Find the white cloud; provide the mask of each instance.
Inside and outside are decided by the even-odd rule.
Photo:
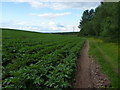
[[[59,10],[66,9],[89,9],[97,7],[100,3],[98,3],[102,0],[8,0],[10,2],[11,1],[11,2],[22,3],[27,3],[31,5],[32,7],[37,8],[50,8]],[[7,1],[7,0],[3,0],[3,1]]]
[[[57,24],[55,22],[51,21],[47,24],[51,26]]]
[[[95,2],[66,2],[62,3],[64,2],[60,2],[58,3],[53,3],[49,4],[49,7],[53,9],[59,10],[66,9],[82,9],[80,10],[86,9],[90,9],[95,8],[101,3]]]
[[[7,2],[13,1],[13,2],[33,2],[33,1],[36,1],[36,2],[99,2],[104,0],[1,0],[5,2],[6,1]],[[112,1],[112,0],[106,0],[106,1]],[[115,0],[115,1],[118,1],[118,0]],[[114,1],[114,0],[113,0]]]
[[[100,1],[109,2],[119,2],[120,0],[0,0],[3,2],[102,2]]]
[[[6,22],[2,23],[2,27],[0,28],[6,28],[17,29],[30,31],[41,32],[71,32],[74,30],[72,28],[74,27],[71,25],[66,25],[59,23],[53,22],[55,21],[42,22],[38,24],[38,22],[34,22],[32,23],[24,21],[12,21],[12,23],[10,23],[11,21],[10,22]],[[74,31],[79,31],[79,30],[76,25],[75,27],[74,25],[75,29]]]
[[[50,3],[46,2],[45,3],[41,2],[31,2],[29,3],[32,7],[37,8],[50,8],[58,10],[69,9],[88,9],[95,8],[101,3],[97,2],[54,2]]]
[[[53,18],[63,16],[70,15],[72,13],[66,12],[64,13],[49,13],[37,14],[32,14],[30,15],[42,17],[47,18],[45,17],[49,18]]]
[[[6,28],[17,29],[24,30],[33,31],[37,31],[39,28],[37,24],[38,23],[34,23],[23,21],[7,21],[9,22],[4,22],[0,23],[1,24],[0,28]],[[12,22],[12,23],[11,24],[11,22]]]

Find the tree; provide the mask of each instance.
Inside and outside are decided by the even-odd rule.
[[[81,30],[79,34],[82,35],[87,36],[91,36],[100,37],[104,38],[104,40],[108,41],[117,42],[118,40],[118,34],[120,30],[120,27],[118,26],[119,18],[118,11],[120,7],[120,1],[119,3],[115,2],[101,2],[101,5],[99,6],[94,10],[93,9],[89,10],[85,10],[83,13],[82,20],[81,19],[79,27]]]

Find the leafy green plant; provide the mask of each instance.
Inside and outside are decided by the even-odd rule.
[[[2,88],[5,89],[10,89],[8,88],[17,89],[33,89],[31,90],[41,89],[58,88],[56,89],[70,88],[71,86],[70,82],[71,82],[76,65],[75,63],[77,59],[77,57],[84,41],[85,40],[81,38],[76,36],[70,36],[60,35],[46,34],[36,33],[11,30],[3,30],[3,59],[2,57],[3,63],[3,77]],[[10,35],[14,33],[17,33],[13,36],[14,35]]]

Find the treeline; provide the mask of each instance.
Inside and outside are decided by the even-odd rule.
[[[119,33],[120,29],[118,24],[119,22],[119,13],[120,1],[119,3],[117,2],[101,2],[101,6],[100,4],[95,10],[93,9],[89,10],[85,10],[83,13],[82,20],[80,21],[80,25],[78,27],[81,29],[79,35],[88,36],[93,36],[103,38],[105,41],[118,42],[119,37]]]
[[[66,35],[76,35],[80,32],[60,32],[56,33],[51,33],[53,34]]]

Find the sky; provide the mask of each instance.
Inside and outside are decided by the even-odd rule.
[[[78,26],[81,19],[82,13],[87,9],[94,9],[100,5],[100,0],[79,0],[2,0],[2,2],[0,2],[1,5],[2,3],[2,7],[0,7],[0,12],[2,12],[2,14],[0,14],[0,28],[8,28],[24,30],[30,31],[41,32],[73,32],[73,26],[74,28],[74,32],[79,31],[79,30]]]

